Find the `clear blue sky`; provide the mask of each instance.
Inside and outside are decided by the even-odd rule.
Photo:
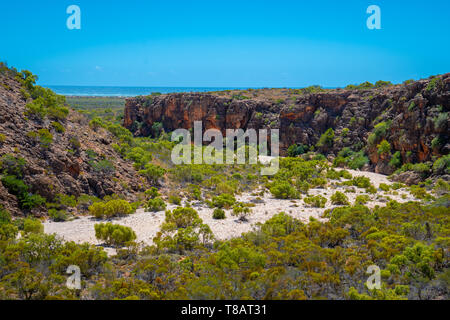
[[[39,75],[41,85],[162,86],[300,87],[315,84],[331,87],[366,81],[389,80],[393,82],[422,78],[435,74],[450,72],[450,0],[423,1],[413,0],[353,0],[337,1],[312,0],[276,1],[256,0],[227,1],[213,0],[203,1],[191,0],[175,1],[129,0],[125,1],[99,0],[27,0],[23,1],[2,1],[0,12],[0,59],[19,69],[28,69]],[[370,30],[366,27],[367,7],[374,3],[381,8],[383,30]],[[73,4],[80,6],[82,14],[82,30],[68,30],[66,8]]]

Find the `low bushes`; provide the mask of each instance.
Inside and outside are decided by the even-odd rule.
[[[370,197],[367,195],[358,195],[355,200],[355,205],[363,205],[369,202],[370,201]]]
[[[104,217],[108,218],[116,216],[123,216],[131,214],[133,211],[132,207],[127,201],[118,199],[116,200],[111,200],[107,202],[97,202],[93,204],[89,207],[89,212],[97,218],[104,218]]]
[[[233,207],[232,215],[238,217],[240,221],[247,221],[247,217],[251,212],[252,211],[249,205],[241,202],[237,202]]]
[[[331,200],[332,204],[339,205],[349,205],[349,202],[347,197],[344,193],[337,191],[336,193],[331,196]]]
[[[146,205],[146,210],[153,212],[155,212],[162,211],[166,209],[166,205],[163,199],[159,197],[154,198],[149,200],[148,201]]]
[[[145,165],[145,169],[139,171],[139,173],[147,178],[149,182],[155,185],[158,184],[158,180],[163,177],[165,173],[165,169],[151,163],[149,163]]]
[[[213,207],[229,209],[230,208],[236,203],[236,200],[234,196],[226,193],[221,195],[213,197],[211,203]]]
[[[304,202],[312,207],[319,208],[324,208],[326,204],[327,200],[325,197],[319,195],[315,196],[305,197]]]
[[[280,181],[282,182],[276,182],[270,187],[270,191],[276,199],[297,199],[299,198],[299,194],[297,190],[289,183],[285,181]]]
[[[225,211],[221,209],[217,208],[213,211],[213,219],[218,219],[216,220],[224,219],[226,218],[225,213]]]
[[[110,223],[104,223],[94,225],[96,238],[103,241],[108,245],[112,245],[118,247],[123,246],[128,243],[136,239],[136,235],[134,231],[129,227],[119,225]]]

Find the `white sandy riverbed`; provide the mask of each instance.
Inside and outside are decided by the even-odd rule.
[[[270,193],[266,192],[261,198],[261,203],[255,203],[248,222],[240,222],[231,215],[231,210],[226,211],[226,220],[216,220],[212,218],[213,209],[207,208],[205,204],[198,206],[194,203],[193,208],[197,210],[204,222],[208,224],[217,239],[227,239],[238,236],[245,232],[251,231],[255,224],[265,222],[278,212],[284,212],[304,222],[308,221],[311,216],[322,221],[321,216],[324,210],[335,207],[328,201],[325,208],[310,208],[301,200],[286,200],[274,199]],[[87,242],[94,244],[101,244],[95,237],[94,225],[100,221],[91,217],[83,216],[69,222],[53,222],[49,220],[44,223],[44,229],[46,233],[55,233],[68,241],[74,241],[78,243]],[[111,222],[133,228],[137,236],[137,241],[151,244],[165,218],[164,211],[153,213],[147,212],[143,209],[138,209],[136,213],[126,217],[114,219]],[[385,205],[386,197],[402,202],[415,200],[406,190],[400,189],[398,195],[386,194],[382,190],[374,195],[369,195],[371,199],[367,206]],[[374,173],[349,170],[353,176],[367,176],[378,189],[379,183],[391,184],[386,176]],[[345,187],[339,187],[335,189],[331,188],[325,189],[313,189],[309,190],[309,195],[321,195],[329,200],[332,194],[337,191],[345,191]],[[355,188],[356,192],[346,194],[352,204],[358,194],[366,194],[364,189]],[[237,197],[237,201],[250,202],[257,197],[249,194],[244,194]],[[177,206],[168,205],[167,209],[172,210]],[[403,193],[406,197],[402,198]]]

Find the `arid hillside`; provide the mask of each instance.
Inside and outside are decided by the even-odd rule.
[[[100,197],[115,194],[122,195],[129,199],[133,199],[134,193],[140,189],[140,181],[131,163],[122,159],[111,146],[115,138],[111,133],[102,128],[91,129],[88,119],[77,111],[70,110],[64,103],[64,97],[57,96],[49,90],[34,85],[34,75],[19,73],[0,64],[0,160],[2,171],[2,183],[0,183],[0,204],[14,215],[22,215],[28,211],[38,216],[47,211],[44,204],[53,201],[55,197],[89,195]]]

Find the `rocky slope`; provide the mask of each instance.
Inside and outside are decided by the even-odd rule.
[[[48,117],[42,118],[32,115],[25,116],[26,106],[33,99],[24,97],[23,83],[14,78],[18,75],[4,69],[0,73],[0,133],[3,138],[0,142],[0,158],[6,155],[10,155],[15,158],[22,158],[26,161],[23,170],[23,182],[28,186],[31,193],[40,195],[50,202],[58,194],[73,195],[78,196],[82,194],[93,195],[100,197],[113,194],[125,195],[129,200],[134,198],[133,194],[138,191],[141,183],[131,163],[125,161],[110,147],[115,137],[100,127],[96,132],[88,126],[88,119],[76,111],[70,110],[66,119],[58,121],[66,131],[58,132],[53,125],[55,121]],[[19,208],[18,199],[12,194],[0,183],[0,204],[15,215],[23,215],[26,211]],[[48,147],[36,141],[35,133],[42,129],[48,129],[53,138]],[[41,206],[32,210],[33,215],[41,215],[47,211]]]
[[[371,170],[381,173],[390,174],[394,169],[388,165],[388,159],[379,154],[377,146],[382,139],[386,139],[392,147],[392,153],[399,151],[404,162],[424,162],[448,153],[450,149],[449,138],[450,74],[445,74],[433,78],[409,82],[404,84],[365,90],[347,90],[343,89],[327,90],[306,94],[292,94],[284,98],[276,100],[258,96],[247,99],[242,99],[222,96],[216,93],[212,94],[190,93],[130,98],[126,102],[124,126],[138,136],[147,136],[152,134],[152,128],[155,123],[161,123],[167,132],[179,128],[192,129],[194,121],[203,121],[204,129],[215,128],[220,130],[225,134],[225,129],[248,128],[280,128],[281,153],[285,153],[292,144],[316,145],[323,133],[329,128],[333,128],[335,135],[333,143],[322,150],[332,157],[345,147],[349,147],[356,151],[364,149],[370,159]],[[368,144],[368,137],[379,123],[387,123],[386,131]]]

